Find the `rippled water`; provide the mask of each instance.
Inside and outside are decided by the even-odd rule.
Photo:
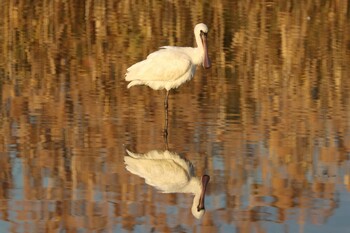
[[[350,178],[350,30],[349,3],[345,1],[214,1],[210,2],[174,1],[93,1],[44,1],[37,3],[22,1],[6,1],[2,2],[3,16],[0,20],[0,85],[1,91],[0,114],[0,232],[283,232],[349,232]],[[162,133],[164,125],[164,91],[155,91],[142,85],[127,89],[124,77],[127,68],[163,45],[194,46],[193,26],[199,22],[205,22],[209,28],[209,53],[212,63],[211,69],[198,68],[194,79],[171,92],[169,99],[169,129],[168,146],[164,141]],[[157,150],[163,151],[167,149],[191,162],[198,177],[207,174],[211,176],[205,200],[206,214],[198,221],[191,213],[193,195],[184,193],[160,193],[138,176],[127,171],[124,165],[125,148],[141,153]]]

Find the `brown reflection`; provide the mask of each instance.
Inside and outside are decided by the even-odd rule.
[[[126,149],[128,155],[124,157],[125,166],[128,171],[145,179],[146,183],[156,188],[164,193],[192,193],[194,197],[191,209],[192,215],[198,219],[202,218],[205,212],[205,195],[208,183],[210,179],[208,175],[203,175],[201,179],[195,176],[194,172],[194,168],[191,162],[173,152],[167,150],[161,151],[154,150],[143,154],[134,153]]]
[[[166,1],[163,5],[158,1],[48,1],[3,0],[0,21],[0,203],[1,218],[9,228],[6,232],[21,232],[25,224],[27,232],[88,231],[113,231],[116,225],[131,231],[137,224],[145,228],[144,232],[170,232],[180,226],[179,222],[166,222],[169,216],[182,221],[180,225],[190,232],[200,230],[219,233],[223,225],[236,232],[269,232],[268,228],[272,222],[286,224],[280,232],[291,232],[288,220],[294,220],[302,227],[315,223],[328,227],[329,219],[348,203],[338,198],[349,195],[350,187],[349,153],[350,149],[349,122],[350,102],[349,1],[340,0],[328,1],[212,1],[208,4],[200,1]],[[144,194],[141,180],[128,176],[121,162],[124,156],[123,143],[135,145],[137,151],[147,151],[162,142],[161,135],[163,116],[163,93],[140,88],[127,90],[124,75],[128,67],[162,45],[188,46],[194,44],[193,37],[187,34],[197,22],[205,22],[210,28],[209,39],[212,68],[206,72],[199,70],[194,80],[181,86],[181,93],[170,96],[169,114],[169,138],[175,151],[197,151],[190,160],[204,168],[200,155],[207,154],[208,174],[214,174],[210,185],[211,211],[203,217],[203,225],[196,223],[186,209],[192,202],[177,213],[168,213],[154,204],[174,205],[173,195],[155,195],[151,189]],[[149,220],[141,220],[134,217],[149,216]],[[140,198],[148,201],[139,204]],[[109,200],[118,203],[111,206]]]

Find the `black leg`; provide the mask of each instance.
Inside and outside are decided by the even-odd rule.
[[[167,90],[165,99],[164,103],[165,117],[164,131],[163,132],[164,134],[163,135],[166,142],[166,146],[167,144],[168,128],[168,102],[169,90],[168,92]]]
[[[168,101],[169,91],[166,91],[166,94],[164,104],[165,109],[168,110]]]

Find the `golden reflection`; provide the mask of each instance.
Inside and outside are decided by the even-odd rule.
[[[145,231],[170,232],[180,226],[176,223],[164,221],[175,214],[187,231],[221,232],[224,225],[234,232],[269,232],[269,226],[285,226],[278,232],[292,232],[290,222],[296,221],[303,233],[303,228],[316,223],[329,228],[329,220],[341,221],[350,191],[350,135],[349,122],[350,102],[349,1],[340,0],[326,1],[309,0],[299,1],[272,0],[268,1],[187,1],[118,1],[110,0],[94,1],[44,1],[3,0],[0,21],[0,217],[6,232],[27,232],[88,231],[114,231],[115,226],[131,231],[136,224],[145,227]],[[205,215],[201,223],[197,223],[183,211],[179,213],[168,213],[154,204],[175,205],[175,198],[172,194],[156,196],[150,189],[145,195],[139,187],[140,179],[131,179],[122,163],[125,152],[122,143],[134,144],[138,151],[147,151],[163,141],[157,135],[163,128],[162,94],[145,88],[128,89],[124,77],[127,68],[163,45],[187,46],[195,43],[192,36],[187,35],[197,22],[203,22],[211,29],[208,38],[212,68],[204,73],[200,68],[192,81],[182,85],[180,93],[168,97],[177,104],[169,105],[169,147],[174,147],[174,151],[197,151],[190,160],[202,167],[206,167],[213,180],[210,185],[210,212]],[[149,216],[144,222],[134,217]],[[344,229],[332,229],[328,232],[344,232]],[[350,227],[348,222],[334,225]],[[147,201],[141,205],[138,201],[143,198]],[[260,217],[266,211],[269,218]],[[112,207],[109,200],[118,203]]]
[[[200,180],[197,176],[196,178],[192,163],[174,152],[153,150],[143,154],[134,153],[126,149],[128,155],[124,157],[125,166],[128,171],[145,179],[146,183],[156,188],[164,193],[190,193],[194,195],[191,211],[194,217],[198,219],[202,218],[205,212],[205,195],[208,183],[210,179],[208,175],[203,175]]]

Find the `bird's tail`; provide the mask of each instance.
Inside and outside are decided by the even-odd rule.
[[[142,155],[132,152],[127,149],[126,150],[127,154],[131,157],[134,158],[138,158],[142,156]]]
[[[127,88],[129,88],[136,85],[140,85],[144,84],[140,81],[138,80],[134,80],[132,81],[128,84]]]

